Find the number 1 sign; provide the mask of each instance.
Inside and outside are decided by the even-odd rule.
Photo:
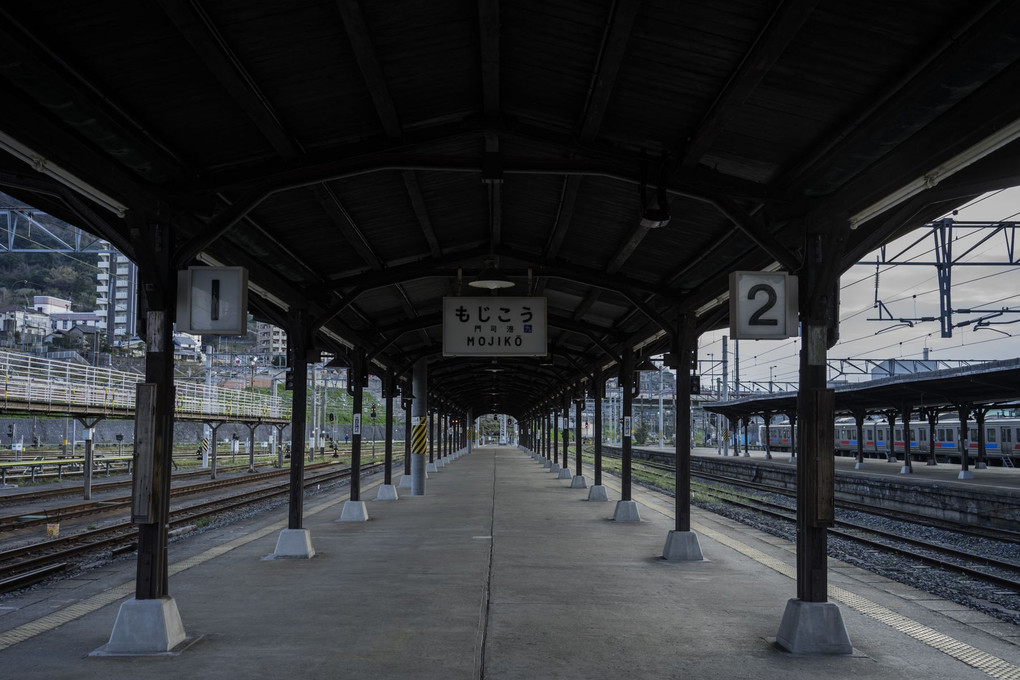
[[[730,274],[730,334],[733,339],[779,339],[797,336],[798,330],[797,277],[781,272],[767,272],[737,271]]]

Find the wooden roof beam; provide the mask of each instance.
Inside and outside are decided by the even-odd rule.
[[[693,169],[710,148],[718,135],[738,112],[778,59],[786,50],[820,0],[789,0],[779,3],[769,20],[738,67],[702,118],[693,134],[687,137],[685,144],[679,151],[678,169]]]

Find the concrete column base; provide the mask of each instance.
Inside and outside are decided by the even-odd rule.
[[[558,474],[558,479],[571,479],[573,476],[571,472],[568,468],[561,468]]]
[[[369,519],[366,506],[364,501],[357,501],[347,500],[344,505],[338,522],[363,522]]]
[[[404,474],[406,475],[402,475],[398,487],[400,489],[411,489],[411,475]]]
[[[909,466],[903,465],[900,470],[900,474],[912,474],[913,472],[912,467],[907,467]]]
[[[444,467],[445,467],[446,463],[444,458],[439,458],[435,460],[434,466],[438,469]]]
[[[174,599],[170,597],[141,600],[133,599],[123,602],[120,608],[108,644],[92,653],[97,656],[114,655],[122,655],[133,656],[166,654],[186,639],[185,631]]]
[[[632,500],[627,501],[621,500],[617,502],[614,513],[613,521],[620,522],[640,522],[641,520],[637,503]]]
[[[895,463],[898,462],[898,458],[895,456],[887,456],[887,462],[891,463]]]
[[[543,458],[543,466],[546,467],[550,467],[553,465],[552,464],[551,460]]]
[[[930,457],[926,464],[928,466],[934,466],[938,465],[938,464],[934,457]]]
[[[570,488],[579,489],[587,488],[587,483],[585,478],[582,474],[573,476],[571,481]]]
[[[697,534],[692,531],[677,531],[673,530],[668,533],[662,555],[665,560],[678,562],[705,561]]]
[[[781,647],[794,654],[817,655],[848,655],[854,652],[839,609],[835,604],[827,602],[805,602],[798,599],[790,599],[787,604],[776,640]]]
[[[315,551],[312,545],[309,531],[305,529],[284,529],[280,533],[275,551],[271,557],[275,559],[307,559],[315,556]]]
[[[855,470],[860,470],[865,468],[865,464],[862,462],[856,462],[853,468]]]
[[[437,472],[437,467],[436,463],[432,462],[426,464],[426,474],[430,472]]]
[[[974,464],[974,469],[987,469],[987,464],[983,462],[978,462]]]
[[[588,501],[595,502],[608,502],[607,488],[602,485],[596,485],[589,488]]]
[[[395,487],[391,484],[388,485],[384,484],[378,487],[376,500],[381,501],[396,501],[399,497]]]
[[[559,465],[556,463],[552,463],[549,468],[549,472],[558,474],[561,469]]]
[[[795,457],[797,456],[791,456],[788,461],[788,462],[792,463],[796,463],[797,458]]]
[[[973,479],[974,475],[972,471],[969,470],[965,471],[961,470],[958,474],[957,479],[963,480],[966,479]]]

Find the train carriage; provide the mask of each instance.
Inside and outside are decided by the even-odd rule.
[[[985,450],[989,463],[1012,467],[1020,458],[1020,416],[988,416],[984,422]],[[863,430],[863,452],[866,457],[889,458],[891,442],[894,456],[903,455],[905,436],[902,422],[895,423],[890,437],[888,420],[882,418],[865,420]],[[960,462],[960,421],[956,419],[940,419],[935,427],[934,448],[937,462]],[[857,456],[859,434],[854,418],[840,417],[834,422],[834,450],[837,455]],[[916,420],[909,423],[910,452],[913,460],[926,460],[930,454],[929,425],[927,420]],[[792,447],[792,435],[789,420],[769,425],[769,447],[771,451],[790,451]],[[969,420],[966,440],[970,459],[976,459],[978,452],[978,428],[975,421]],[[759,440],[765,442],[765,425],[760,425]]]

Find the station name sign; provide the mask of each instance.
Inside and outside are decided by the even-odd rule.
[[[543,356],[547,354],[547,306],[545,297],[445,297],[443,301],[443,356]]]

